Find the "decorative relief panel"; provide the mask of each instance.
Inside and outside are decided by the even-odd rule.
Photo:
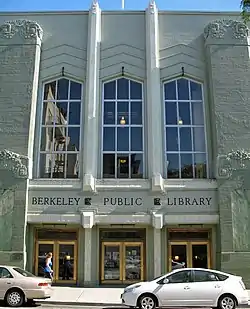
[[[2,150],[4,151],[0,151],[0,170],[6,170],[11,172],[15,178],[20,178],[24,179],[28,178],[28,172],[27,165],[28,161],[26,157],[20,155],[8,150]]]
[[[216,20],[212,22],[211,22],[205,27],[204,32],[204,36],[206,40],[209,36],[211,38],[222,39],[225,37],[226,33],[230,31],[233,39],[240,39],[247,38],[248,36],[249,30],[248,28],[243,22],[231,20],[226,20],[222,19],[224,20]]]

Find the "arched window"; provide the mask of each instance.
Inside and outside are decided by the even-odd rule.
[[[103,114],[102,157],[102,166],[103,178],[143,178],[143,151],[144,147],[143,138],[143,84],[138,82],[124,78],[118,79],[104,83],[103,88]]]
[[[39,174],[40,178],[78,178],[79,174],[80,131],[81,125],[82,101],[83,97],[82,84],[70,80],[65,78],[63,78],[44,84],[43,96],[42,117],[40,145]]]
[[[207,178],[207,157],[205,132],[203,99],[202,86],[201,84],[191,80],[182,78],[164,83],[165,118],[165,145],[167,168],[167,178]]]

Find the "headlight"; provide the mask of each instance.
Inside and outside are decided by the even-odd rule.
[[[130,288],[126,288],[124,289],[124,293],[131,292],[135,289],[140,287],[142,285],[139,284],[137,285],[136,285]]]

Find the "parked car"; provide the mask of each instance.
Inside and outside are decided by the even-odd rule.
[[[34,275],[18,267],[0,265],[0,299],[5,301],[8,306],[15,307],[19,307],[23,305],[27,301],[31,301],[34,299],[43,299],[50,298],[52,294],[51,283],[50,279],[41,278]]]
[[[233,309],[239,305],[248,305],[248,294],[241,277],[210,269],[194,268],[183,268],[174,270],[151,281],[136,283],[125,288],[121,298],[124,305],[131,307],[138,307],[142,309],[153,309],[156,307],[208,307],[223,309]]]

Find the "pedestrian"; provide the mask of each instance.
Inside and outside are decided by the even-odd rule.
[[[64,257],[63,270],[63,280],[70,280],[71,272],[72,265],[71,264],[70,260],[71,258],[68,252],[67,252]]]
[[[44,273],[44,277],[47,278],[51,279],[53,282],[53,276],[52,261],[52,257],[53,255],[50,251],[46,256],[45,262]]]

